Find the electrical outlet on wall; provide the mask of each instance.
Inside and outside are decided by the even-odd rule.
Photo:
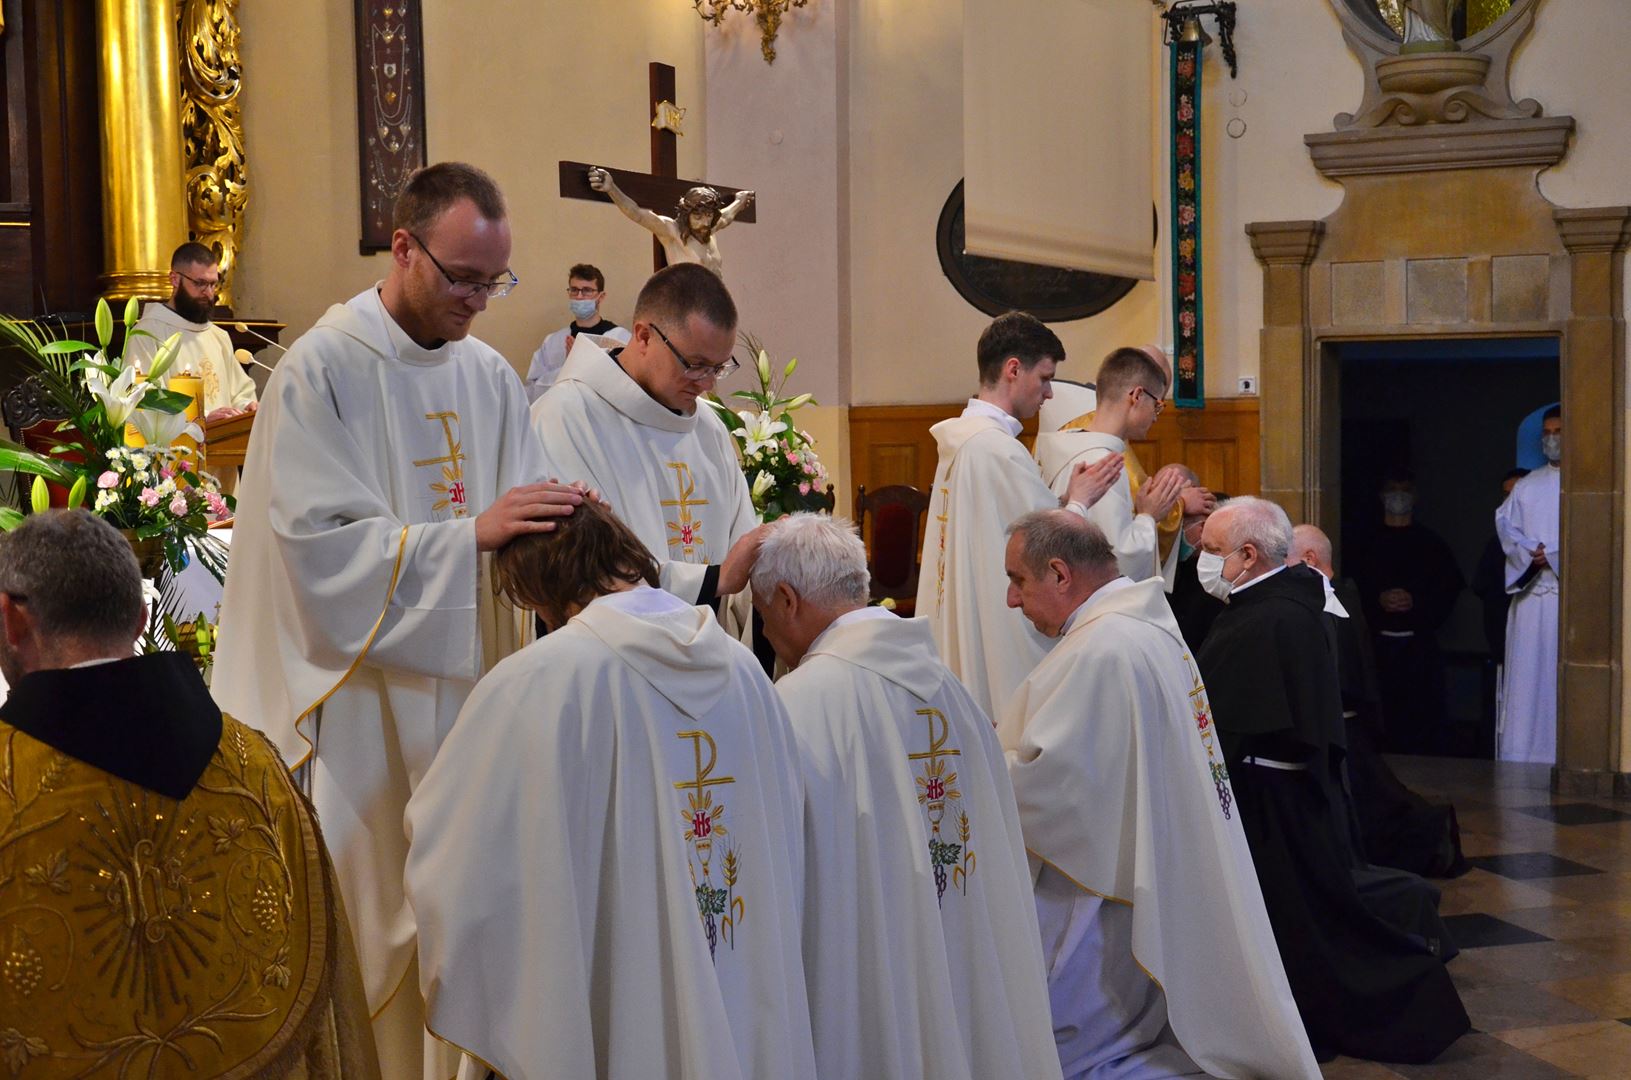
[[[1258,379],[1254,376],[1242,376],[1238,378],[1238,390],[1239,394],[1247,396],[1255,396],[1258,392]]]

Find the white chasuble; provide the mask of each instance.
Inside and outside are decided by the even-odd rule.
[[[1079,608],[1058,646],[1021,686],[1002,730],[1025,840],[1040,870],[1037,886],[1056,1035],[1067,1076],[1173,1076],[1168,1060],[1177,1048],[1210,1076],[1225,1078],[1317,1078],[1319,1074],[1278,953],[1212,722],[1206,691],[1156,578],[1133,584],[1117,578]]]
[[[606,1078],[741,1080],[815,1077],[799,942],[800,785],[787,715],[751,653],[728,636],[706,609],[645,586],[597,599],[564,626],[502,662],[479,684],[406,813],[412,841],[406,879],[421,931],[421,968],[431,1030],[511,1080]]]
[[[1561,581],[1556,570],[1561,560],[1560,527],[1561,469],[1547,464],[1522,477],[1496,513],[1496,531],[1506,556],[1505,590],[1514,597],[1508,611],[1506,648],[1496,754],[1497,760],[1556,763],[1558,641]],[[1543,543],[1551,565],[1532,572],[1531,553]]]
[[[804,962],[819,1071],[824,1080],[957,1080],[1058,1078],[1036,919],[1018,818],[1002,752],[988,719],[938,658],[927,623],[869,607],[843,616],[817,638],[803,662],[776,687],[791,715],[804,775]]]
[[[125,364],[136,364],[143,371],[149,369],[158,349],[173,334],[180,333],[177,358],[171,374],[196,374],[201,380],[203,388],[200,417],[223,407],[244,408],[256,401],[256,385],[236,360],[230,338],[224,329],[210,322],[196,323],[183,317],[162,303],[155,301],[146,304],[135,328],[153,336],[130,336],[122,358]]]
[[[928,620],[943,662],[962,681],[984,713],[998,719],[1013,692],[1052,646],[1019,611],[1006,606],[1008,583],[1004,567],[1007,524],[1026,513],[1060,506],[1024,447],[999,420],[978,413],[972,405],[963,415],[933,425],[939,456],[928,513],[915,614]]]
[[[1136,582],[1165,573],[1159,559],[1157,524],[1151,515],[1135,513],[1130,472],[1124,468],[1117,480],[1088,511],[1087,520],[1098,526],[1112,545],[1120,573]],[[1065,496],[1074,466],[1079,462],[1091,464],[1109,456],[1125,456],[1128,447],[1123,439],[1105,433],[1083,430],[1065,430],[1039,434],[1036,444],[1036,456],[1044,479],[1058,496]],[[1178,545],[1174,544],[1170,558],[1175,568]]]
[[[662,588],[696,604],[712,599],[703,588],[709,566],[722,562],[734,541],[759,524],[731,435],[709,406],[699,404],[691,415],[678,414],[651,398],[602,347],[609,340],[580,334],[556,382],[532,407],[532,421],[553,474],[565,481],[582,481],[595,488],[658,560]]]
[[[543,467],[520,382],[500,355],[473,338],[423,350],[394,324],[373,288],[332,309],[290,348],[267,387],[244,470],[220,620],[220,645],[211,692],[223,709],[267,733],[292,768],[310,763],[310,786],[357,938],[369,1009],[378,1017],[391,999],[418,1003],[416,987],[401,988],[414,953],[414,923],[401,886],[407,847],[401,813],[477,678],[490,663],[519,644],[513,611],[495,602],[476,548],[474,517],[511,486],[542,479]],[[392,1040],[380,1035],[381,1058],[391,1076]],[[409,1020],[403,1037],[422,1042],[421,1026]]]

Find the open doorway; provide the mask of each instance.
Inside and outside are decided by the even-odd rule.
[[[1374,643],[1387,723],[1386,748],[1394,751],[1488,758],[1493,750],[1499,639],[1490,640],[1500,615],[1485,603],[1499,604],[1501,593],[1478,595],[1473,588],[1502,496],[1502,480],[1518,462],[1519,428],[1528,416],[1559,399],[1559,340],[1553,336],[1497,339],[1399,340],[1331,343],[1329,355],[1338,367],[1341,417],[1339,537],[1343,573],[1359,582]],[[1385,512],[1406,507],[1409,512],[1386,519]],[[1404,601],[1391,588],[1416,594]],[[1391,493],[1391,507],[1384,507],[1383,491]]]

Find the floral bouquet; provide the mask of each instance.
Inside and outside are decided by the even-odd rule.
[[[56,426],[57,443],[44,454],[0,439],[0,468],[34,475],[29,508],[42,513],[51,503],[47,481],[68,489],[68,506],[80,507],[94,488],[90,510],[124,531],[141,557],[144,547],[156,548],[159,565],[178,572],[194,555],[219,578],[225,570],[225,547],[207,537],[209,523],[232,516],[233,498],[221,494],[217,480],[199,468],[197,450],[174,444],[184,435],[199,440],[203,432],[183,414],[193,399],[168,389],[165,378],[178,353],[179,333],[162,344],[145,381],[110,352],[113,329],[111,309],[99,300],[94,318],[99,347],[73,340],[53,340],[34,323],[0,316],[0,342],[17,348],[54,414],[67,417]],[[21,510],[0,506],[0,529],[14,528],[24,518]],[[127,337],[137,334],[138,302],[130,300],[123,315]],[[147,445],[136,449],[126,446],[127,424],[139,432]],[[143,567],[155,575],[159,566]]]
[[[770,521],[798,511],[831,509],[826,490],[828,474],[813,449],[812,438],[793,423],[796,410],[815,401],[810,393],[782,397],[786,383],[796,369],[799,360],[791,359],[774,379],[768,352],[753,337],[744,335],[743,340],[753,358],[760,389],[734,391],[729,395],[754,407],[735,410],[713,395],[702,398],[715,411],[738,442],[738,450],[754,506],[762,521]]]

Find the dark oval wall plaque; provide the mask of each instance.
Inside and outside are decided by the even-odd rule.
[[[1127,295],[1138,282],[1134,279],[968,254],[964,252],[964,182],[958,181],[941,211],[937,227],[937,248],[941,268],[958,293],[975,308],[994,316],[1013,310],[1024,310],[1047,323],[1080,320],[1104,311]]]

